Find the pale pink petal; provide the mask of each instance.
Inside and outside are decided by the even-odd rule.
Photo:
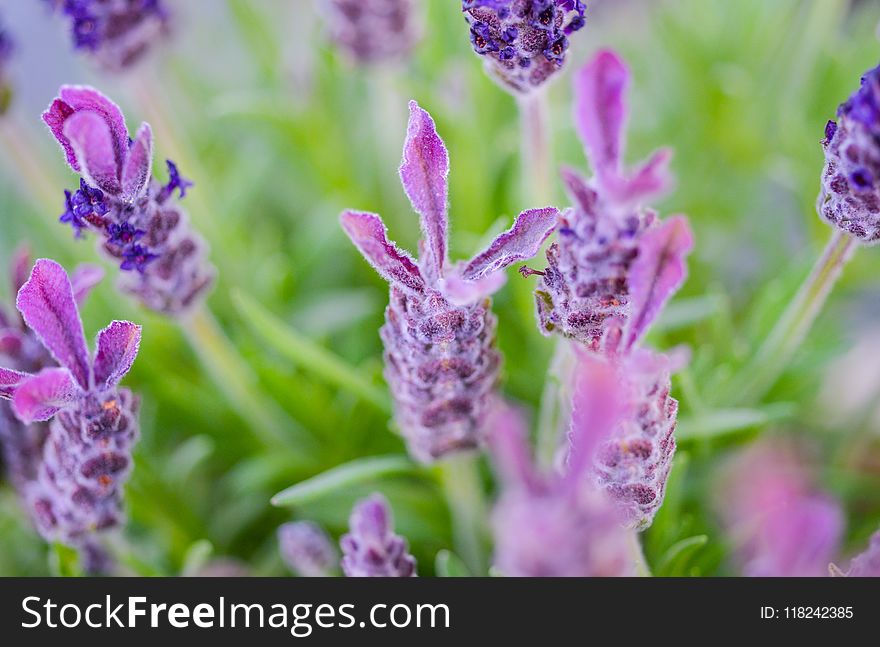
[[[462,279],[458,271],[447,271],[447,275],[439,281],[439,287],[442,294],[454,305],[463,306],[475,303],[497,292],[506,282],[506,275],[500,272],[487,275],[475,280],[468,280]]]
[[[153,143],[152,134],[149,124],[142,123],[127,153],[122,170],[122,198],[127,201],[132,201],[144,192],[150,178],[153,153]]]
[[[115,155],[113,138],[108,125],[99,114],[91,111],[80,111],[70,116],[64,123],[63,131],[74,151],[84,180],[89,184],[111,195],[118,195],[121,191],[119,171]]]
[[[82,305],[84,301],[92,290],[104,278],[104,270],[99,266],[91,264],[81,264],[75,268],[71,276],[71,282],[75,300],[78,305]]]
[[[612,200],[619,205],[633,205],[643,203],[653,198],[659,197],[671,188],[673,181],[669,166],[672,155],[671,149],[662,149],[656,152],[629,177],[621,177],[611,176],[604,179],[606,189]]]
[[[73,400],[79,391],[69,372],[63,368],[50,368],[42,371],[36,375],[29,377],[18,385],[15,391],[12,402],[14,412],[21,421],[27,424],[36,421],[44,421],[49,419]]]
[[[528,442],[529,435],[525,417],[522,411],[500,400],[493,408],[485,424],[488,449],[494,465],[500,477],[508,487],[524,486],[528,487],[536,483],[537,479]]]

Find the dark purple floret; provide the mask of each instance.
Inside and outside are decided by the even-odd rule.
[[[150,252],[148,249],[138,244],[133,244],[122,250],[122,262],[120,266],[120,270],[127,271],[135,270],[142,274],[145,272],[148,264],[156,260],[159,256]]]
[[[187,189],[195,185],[193,182],[183,177],[179,172],[177,165],[170,160],[165,160],[169,174],[169,182],[163,187],[162,196],[171,196],[175,190],[179,190],[179,198],[182,199],[186,196]]]
[[[70,223],[77,238],[82,237],[82,231],[90,224],[97,226],[103,226],[104,222],[103,216],[109,212],[109,207],[103,192],[99,189],[90,187],[81,179],[79,189],[72,193],[65,189],[65,212],[60,216],[59,221],[65,223]]]
[[[107,242],[114,245],[124,246],[128,246],[138,240],[146,233],[144,230],[136,228],[129,223],[125,222],[120,224],[116,223],[111,223],[106,230],[109,236]]]

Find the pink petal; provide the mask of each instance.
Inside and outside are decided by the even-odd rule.
[[[459,306],[463,306],[475,303],[497,292],[506,283],[506,276],[502,273],[490,274],[476,280],[463,280],[459,273],[447,271],[446,275],[438,284],[441,292],[452,304]]]
[[[631,267],[630,276],[630,302],[631,312],[625,340],[624,347],[631,347],[643,336],[666,302],[685,280],[687,272],[685,258],[693,246],[693,238],[686,216],[675,216],[667,219],[659,226],[652,229],[645,233],[640,242],[638,255]]]
[[[597,194],[588,184],[586,180],[576,171],[568,167],[561,167],[560,174],[569,196],[573,203],[583,213],[595,217],[596,211]]]
[[[89,385],[89,364],[87,347],[71,283],[64,269],[57,262],[47,259],[41,259],[36,262],[29,279],[19,291],[16,304],[25,321],[61,365],[68,368],[81,387],[86,390]]]
[[[75,151],[82,175],[86,182],[112,195],[118,195],[121,191],[119,176],[119,167],[116,160],[112,135],[107,124],[98,113],[90,111],[80,111],[70,116],[65,122],[63,132]]]
[[[78,305],[82,305],[85,300],[92,290],[104,278],[104,270],[99,266],[91,264],[80,264],[75,268],[71,277],[71,282],[75,300]]]
[[[16,388],[25,380],[30,376],[28,374],[13,370],[4,368],[0,368],[0,397],[9,398],[13,397]]]
[[[113,321],[110,325],[99,333],[97,340],[97,349],[93,369],[96,387],[111,387],[117,385],[130,369],[137,355],[141,338],[141,326],[125,321]]]
[[[423,236],[426,242],[427,258],[422,259],[421,267],[429,283],[434,283],[441,275],[446,259],[448,216],[447,212],[448,190],[447,176],[449,169],[448,151],[437,133],[434,122],[429,113],[419,107],[415,101],[409,101],[410,116],[406,141],[404,145],[402,162],[399,171],[403,187],[420,219]]]
[[[493,408],[485,424],[487,442],[492,461],[502,480],[509,486],[529,486],[537,481],[528,443],[528,429],[523,412],[501,400]]]
[[[23,422],[27,424],[36,421],[44,421],[50,418],[74,399],[79,390],[73,381],[69,372],[63,368],[51,368],[44,370],[20,383],[14,393],[12,405],[16,416]]]
[[[42,118],[62,148],[65,154],[68,163],[73,170],[79,172],[80,168],[76,158],[76,155],[68,139],[63,132],[64,122],[75,112],[74,108],[60,99],[55,99],[46,111],[43,112]]]
[[[150,179],[153,153],[153,142],[151,129],[148,124],[142,123],[128,151],[122,170],[122,198],[127,201],[132,201],[143,193]]]
[[[418,267],[412,258],[387,239],[387,231],[380,217],[375,214],[350,211],[344,211],[340,217],[342,227],[355,245],[383,278],[397,286],[418,294],[424,291],[425,285]]]
[[[622,178],[613,176],[605,178],[605,185],[614,201],[621,205],[629,205],[643,203],[652,198],[656,198],[669,190],[673,183],[672,175],[669,169],[669,163],[672,157],[672,149],[661,149],[653,154],[651,158],[638,167],[631,177]]]
[[[461,277],[466,280],[476,280],[502,269],[514,262],[531,258],[540,250],[541,245],[555,228],[560,213],[553,206],[541,209],[526,210],[520,214],[511,228],[497,237],[486,250],[472,259],[462,272]]]

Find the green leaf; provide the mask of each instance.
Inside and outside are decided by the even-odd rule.
[[[49,555],[50,565],[50,572],[57,577],[81,577],[83,574],[79,558],[79,554],[77,550],[61,543],[55,542]]]
[[[435,560],[435,571],[437,576],[442,577],[470,577],[471,574],[462,560],[449,550],[444,549],[437,552]]]
[[[376,386],[360,373],[356,367],[352,366],[339,357],[288,326],[253,299],[236,290],[233,294],[233,300],[240,314],[256,333],[271,345],[287,359],[302,368],[312,372],[328,383],[351,393],[371,404],[384,413],[390,414],[391,410],[390,400],[385,390]]]
[[[326,471],[288,488],[274,496],[271,501],[274,506],[292,506],[304,504],[355,484],[386,476],[420,472],[420,468],[406,456],[382,456],[357,459]]]
[[[658,575],[667,576],[671,576],[683,573],[687,571],[686,567],[688,558],[696,551],[707,544],[708,540],[708,535],[697,535],[678,541],[669,548],[659,562],[655,570]]]
[[[698,297],[677,299],[669,303],[664,309],[658,320],[652,325],[652,332],[667,332],[686,328],[711,317],[722,311],[724,300],[724,296],[711,294]]]
[[[677,442],[684,442],[720,438],[750,428],[764,426],[791,417],[798,410],[794,403],[774,403],[761,408],[744,408],[718,409],[680,419],[677,427],[676,438]]]
[[[203,539],[195,542],[189,547],[184,557],[180,575],[190,577],[194,576],[208,564],[214,552],[214,547],[210,541]]]

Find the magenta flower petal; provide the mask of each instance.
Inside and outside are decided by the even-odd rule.
[[[142,123],[132,143],[122,169],[122,200],[131,201],[143,193],[146,188],[150,178],[153,152],[152,130],[148,124]]]
[[[99,388],[109,388],[117,385],[130,369],[137,355],[141,338],[141,326],[125,321],[114,321],[100,332],[97,339],[97,349],[93,367],[95,383]]]
[[[63,132],[73,149],[80,167],[80,171],[87,183],[113,195],[119,194],[122,188],[119,177],[119,168],[115,155],[113,136],[107,123],[99,114],[92,111],[79,111],[68,117],[63,126]]]
[[[608,189],[616,203],[620,205],[634,205],[663,194],[671,187],[673,181],[669,166],[672,155],[672,149],[665,148],[657,151],[645,162],[635,169],[631,176],[623,178],[607,178]]]
[[[410,119],[399,172],[404,189],[420,219],[426,252],[420,260],[420,266],[429,283],[434,283],[441,275],[446,259],[448,216],[448,186],[447,177],[449,169],[448,151],[437,133],[432,117],[414,101],[409,101]]]
[[[18,293],[16,304],[25,321],[61,365],[69,369],[79,385],[86,391],[89,386],[89,356],[71,282],[63,268],[57,262],[47,259],[40,259],[36,263],[28,280]]]
[[[0,368],[0,397],[7,398],[12,398],[18,386],[30,376],[28,374],[13,370],[4,368]]]
[[[578,133],[584,144],[595,171],[601,177],[619,172],[624,144],[624,130],[627,117],[627,110],[624,98],[630,79],[630,72],[621,58],[611,50],[602,50],[593,59],[577,73],[574,83],[575,99],[574,118]]]
[[[43,421],[48,420],[60,410],[73,401],[77,394],[81,392],[73,380],[69,371],[63,368],[48,368],[35,375],[29,377],[17,386],[12,401],[13,409],[17,417],[26,424],[36,421]]]
[[[388,241],[386,228],[378,215],[364,212],[344,211],[340,218],[342,227],[355,245],[381,276],[391,283],[413,293],[422,293],[425,288],[425,283],[414,260],[406,253],[398,249],[394,243]]]
[[[104,278],[104,270],[100,266],[89,264],[83,264],[76,267],[71,276],[71,283],[76,303],[81,306],[91,290]]]
[[[511,228],[497,237],[486,250],[480,253],[471,260],[462,272],[462,277],[466,280],[476,280],[502,269],[514,262],[531,258],[539,251],[541,245],[555,228],[559,213],[556,208],[549,208],[527,210],[520,214]]]
[[[488,274],[476,280],[464,280],[458,272],[449,272],[439,283],[440,291],[449,302],[457,306],[465,306],[476,303],[498,291],[506,283],[506,276],[502,273]]]
[[[683,216],[675,216],[667,219],[659,226],[645,233],[641,242],[639,254],[632,266],[630,276],[631,316],[626,335],[625,347],[630,347],[642,337],[667,300],[682,285],[688,271],[684,260],[693,247],[693,238],[687,219]]]
[[[560,174],[568,194],[573,203],[580,211],[589,216],[595,216],[597,207],[597,203],[598,197],[596,193],[589,185],[586,179],[579,173],[575,170],[568,167],[561,167]]]

